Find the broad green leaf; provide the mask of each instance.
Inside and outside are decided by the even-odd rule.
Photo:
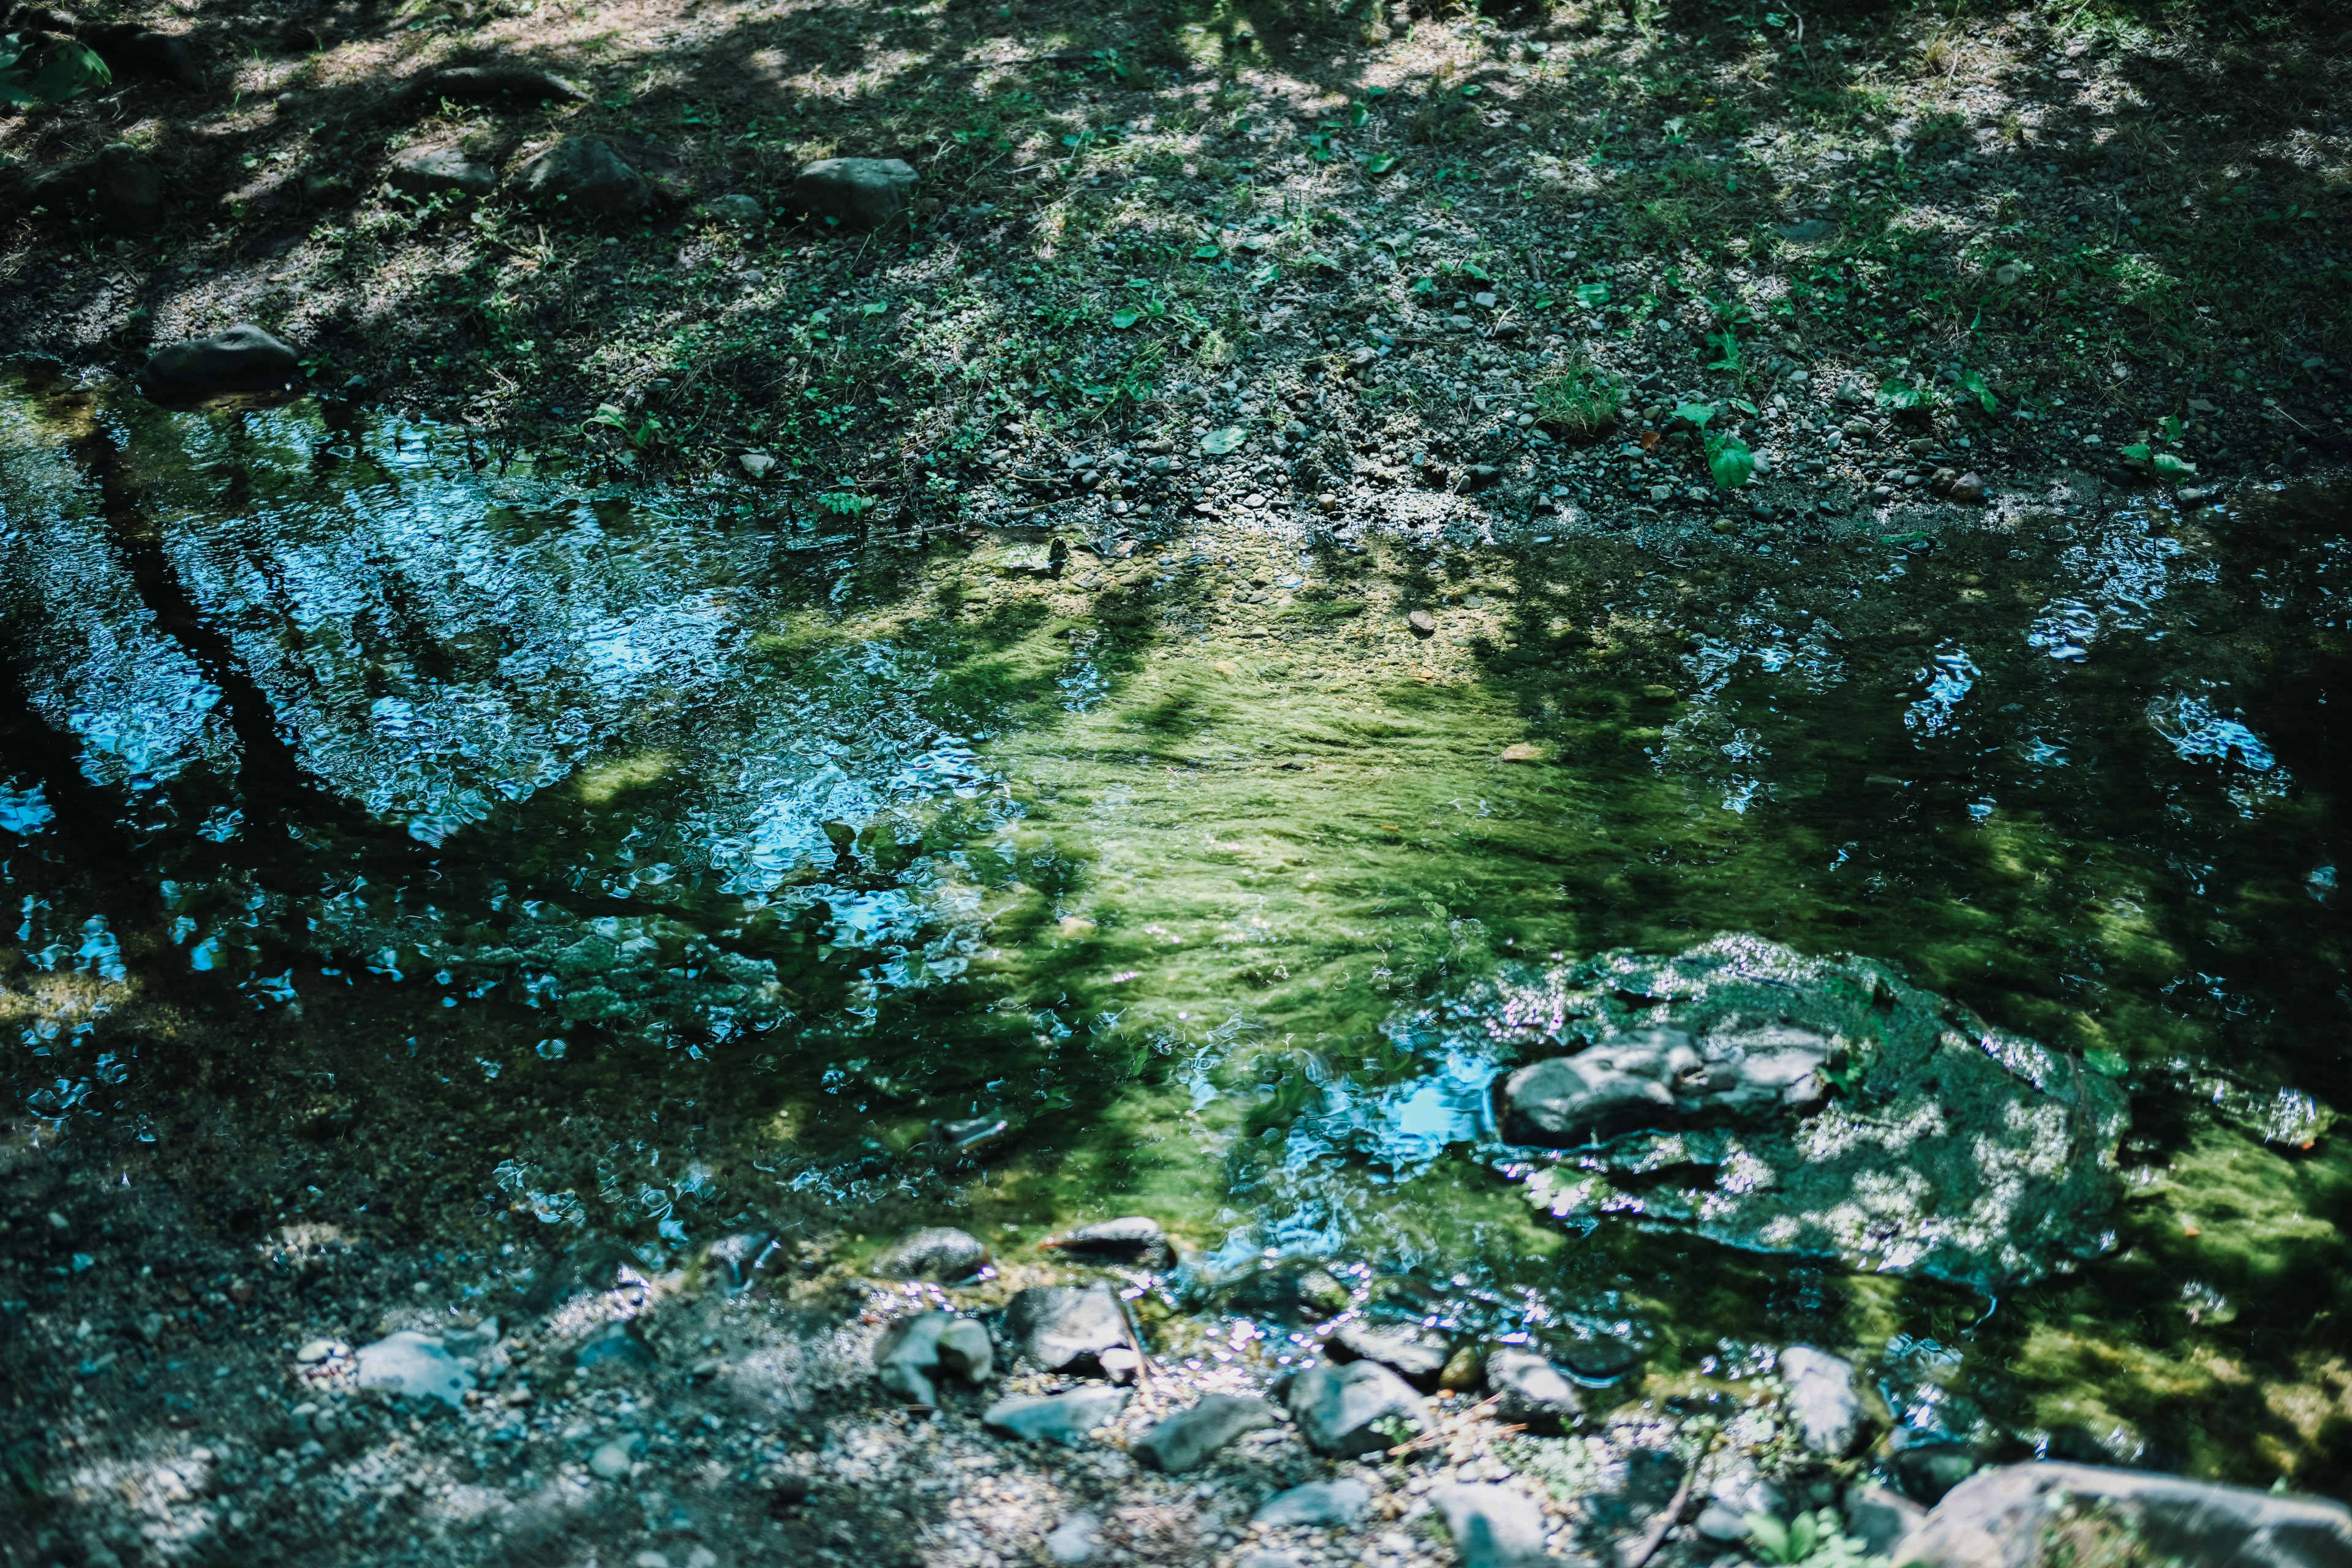
[[[1247,431],[1239,426],[1228,426],[1211,430],[1202,437],[1200,447],[1203,453],[1214,456],[1227,455],[1241,448],[1247,439]]]
[[[1732,437],[1721,437],[1710,444],[1707,455],[1708,468],[1717,485],[1726,489],[1740,488],[1748,483],[1755,472],[1755,461],[1750,450],[1743,441]]]
[[[2147,463],[2152,456],[2152,448],[2147,443],[2136,443],[2120,448],[2120,456],[2138,463]]]
[[[1336,271],[1340,269],[1340,265],[1337,259],[1322,252],[1312,252],[1305,258],[1309,264],[1323,269]]]
[[[1752,416],[1758,416],[1759,411],[1757,405],[1744,399],[1734,398],[1729,400],[1731,406]]]
[[[868,301],[861,307],[861,314],[870,317],[886,313],[889,308],[888,300]]]
[[[1715,416],[1716,410],[1711,405],[1696,403],[1681,403],[1674,409],[1671,417],[1681,420],[1694,427],[1703,429]]]
[[[1265,287],[1279,278],[1281,269],[1277,264],[1267,262],[1252,270],[1249,279],[1250,288],[1256,289]]]
[[[1133,327],[1142,317],[1141,312],[1133,309],[1122,309],[1113,313],[1110,320],[1114,328],[1124,330]]]
[[[1789,1534],[1787,1528],[1779,1520],[1762,1512],[1751,1512],[1743,1517],[1742,1523],[1749,1540],[1773,1563],[1784,1563],[1788,1560]]]
[[[1800,1563],[1811,1556],[1819,1539],[1818,1521],[1811,1513],[1801,1513],[1790,1522],[1788,1557],[1793,1562]]]
[[[1605,303],[1610,298],[1610,289],[1606,283],[1592,282],[1577,285],[1573,292],[1579,303],[1588,309],[1595,309]]]
[[[1911,411],[1928,406],[1931,401],[1931,394],[1890,379],[1878,389],[1874,398],[1880,406],[1895,411]]]
[[[1192,252],[1193,259],[1213,260],[1218,258],[1222,254],[1221,247],[1213,243],[1203,243],[1197,246]]]
[[[2160,476],[2178,479],[2195,476],[2198,471],[2196,466],[2171,453],[2161,453],[2155,456],[2152,461],[2153,470]]]
[[[1395,155],[1381,155],[1372,158],[1365,166],[1368,174],[1376,176],[1384,174],[1391,171],[1397,166],[1399,160]]]
[[[1492,275],[1483,268],[1475,263],[1464,263],[1459,267],[1460,271],[1483,282],[1492,283],[1493,279]]]
[[[2105,1076],[2114,1078],[2125,1077],[2128,1070],[2128,1061],[2118,1053],[2101,1047],[2095,1047],[2084,1051],[2084,1061],[2086,1066]]]
[[[1997,399],[1979,373],[1969,371],[1960,374],[1958,383],[1962,389],[1976,395],[1986,414],[1998,413]]]
[[[1349,120],[1350,127],[1360,128],[1370,121],[1370,116],[1369,109],[1361,102],[1352,106]]]
[[[1434,277],[1424,276],[1414,282],[1411,287],[1410,291],[1418,296],[1425,297],[1433,296],[1438,289]]]

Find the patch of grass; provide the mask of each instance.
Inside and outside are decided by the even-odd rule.
[[[1531,393],[1538,421],[1570,437],[1591,437],[1606,428],[1619,416],[1624,395],[1617,384],[1585,356],[1580,356],[1565,368],[1538,383]]]

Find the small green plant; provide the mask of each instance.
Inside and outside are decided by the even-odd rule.
[[[1935,406],[1935,395],[1931,391],[1908,385],[1895,380],[1888,380],[1876,391],[1875,401],[1880,407],[1897,414],[1927,412]]]
[[[1999,410],[1998,401],[1981,374],[1974,371],[1965,371],[1958,376],[1958,384],[1963,390],[1976,396],[1985,414],[1996,414]]]
[[[1587,359],[1582,359],[1537,384],[1532,393],[1538,419],[1570,436],[1589,436],[1614,422],[1622,405],[1622,394],[1613,381]]]
[[[1719,357],[1708,364],[1706,368],[1724,372],[1737,378],[1743,373],[1743,363],[1734,328],[1727,323],[1720,332],[1707,334],[1707,342],[1718,350]]]
[[[1717,434],[1707,437],[1705,449],[1707,467],[1717,486],[1725,489],[1738,489],[1748,483],[1755,472],[1756,465],[1752,451],[1741,438],[1728,434]]]
[[[583,431],[599,426],[611,428],[620,433],[633,450],[643,451],[658,445],[666,438],[667,433],[658,417],[649,413],[633,430],[618,405],[604,403],[582,425]]]
[[[834,516],[847,519],[860,517],[878,504],[877,498],[863,495],[848,489],[822,493],[814,498],[815,505],[821,510]]]
[[[1712,405],[1696,403],[1681,403],[1675,407],[1670,416],[1673,421],[1677,421],[1696,431],[1703,431],[1715,416],[1716,410]]]
[[[2121,448],[2121,456],[2134,464],[2147,468],[2159,477],[2176,479],[2196,476],[2198,470],[2196,466],[2170,452],[2155,452],[2147,443],[2137,443]]]
[[[1889,1558],[1869,1554],[1862,1540],[1842,1535],[1842,1521],[1834,1510],[1823,1509],[1812,1513],[1801,1513],[1787,1523],[1762,1512],[1748,1513],[1743,1520],[1750,1546],[1760,1562],[1777,1568],[1888,1568]]]
[[[61,103],[82,92],[111,84],[111,70],[94,50],[72,39],[37,37],[28,41],[20,33],[0,37],[0,102],[15,105]]]

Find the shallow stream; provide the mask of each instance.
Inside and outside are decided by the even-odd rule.
[[[20,1109],[58,1130],[157,1116],[142,1075],[173,1043],[122,1026],[132,998],[179,993],[258,1013],[367,1001],[383,1037],[352,1039],[351,1065],[426,1052],[488,1101],[632,1074],[687,1078],[733,1110],[723,1132],[650,1126],[588,1182],[491,1145],[454,1155],[524,1219],[681,1255],[756,1214],[821,1205],[857,1226],[949,1220],[1014,1254],[1063,1224],[1139,1211],[1192,1249],[1180,1289],[1280,1322],[1277,1281],[1310,1263],[1370,1310],[1541,1339],[1593,1379],[1702,1399],[1770,1347],[1805,1340],[1861,1353],[1916,1438],[2153,1464],[2341,1492],[2352,1482],[2352,1371],[2345,1363],[2352,1165],[2330,1110],[2352,1096],[2343,909],[2348,568],[2337,502],[2248,492],[2209,505],[2071,480],[2034,513],[1927,534],[1695,536],[1457,513],[1445,532],[1346,542],[1284,521],[1096,534],[1052,577],[1037,550],[992,537],[906,540],[803,517],[756,488],[629,489],[479,464],[461,433],[310,406],[184,415],[14,381],[0,389],[0,875],[15,923],[1,999]],[[1835,1155],[1719,1130],[1602,1152],[1508,1145],[1493,1110],[1498,1074],[1630,1029],[1765,1014],[1840,1038],[1950,1052],[1995,1088],[1915,1105]],[[1866,1099],[1861,1070],[1800,1143]]]

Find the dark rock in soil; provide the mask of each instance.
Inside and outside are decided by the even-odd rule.
[[[1425,1394],[1436,1390],[1453,1350],[1444,1336],[1411,1326],[1379,1326],[1360,1321],[1344,1325],[1332,1335],[1326,1351],[1335,1362],[1370,1361],[1386,1367]]]
[[[653,200],[653,187],[618,155],[609,143],[596,137],[570,137],[532,157],[518,171],[516,178],[524,199],[536,206],[597,216],[627,216],[642,210]]]
[[[991,1261],[990,1248],[971,1234],[953,1227],[929,1227],[912,1231],[875,1258],[875,1273],[890,1279],[928,1279],[944,1282],[969,1280]]]
[[[1174,1252],[1160,1223],[1146,1216],[1125,1216],[1086,1226],[1047,1243],[1070,1257],[1139,1265],[1150,1268],[1166,1268],[1174,1262]]]
[[[1540,1434],[1558,1434],[1574,1426],[1582,1415],[1582,1401],[1573,1384],[1543,1355],[1521,1349],[1499,1349],[1487,1355],[1485,1373],[1490,1392],[1498,1396],[1497,1413],[1504,1421],[1523,1426]]]
[[[427,96],[468,103],[588,102],[592,95],[583,86],[543,69],[509,66],[455,67],[426,73],[419,86]]]
[[[237,394],[257,394],[281,390],[292,383],[299,372],[297,351],[266,331],[249,324],[239,324],[214,336],[173,344],[154,353],[135,379],[140,391],[154,401],[169,405],[193,404],[213,396]]]
[[[835,158],[817,161],[803,167],[795,177],[794,200],[801,210],[852,226],[878,227],[904,219],[919,176],[910,165],[898,159]]]
[[[1280,1425],[1282,1414],[1265,1399],[1211,1394],[1192,1406],[1160,1422],[1129,1447],[1133,1457],[1150,1468],[1169,1473],[1192,1469],[1244,1434]]]
[[[1343,1365],[1318,1364],[1299,1373],[1290,1385],[1286,1402],[1309,1447],[1327,1456],[1347,1458],[1382,1451],[1411,1436],[1428,1430],[1433,1423],[1428,1407],[1412,1387],[1387,1368],[1368,1361]]]
[[[80,30],[80,38],[100,55],[118,76],[146,76],[163,79],[190,89],[202,89],[205,80],[187,39],[130,22],[87,26]]]
[[[447,148],[409,149],[394,160],[388,177],[392,186],[411,195],[427,195],[448,190],[477,196],[488,195],[497,184],[497,173],[489,164],[474,160],[457,149]]]
[[[1082,1441],[1087,1432],[1118,1416],[1130,1395],[1123,1390],[1092,1385],[1057,1395],[1007,1398],[991,1406],[983,1415],[983,1424],[990,1429],[1026,1440],[1074,1445]]]
[[[127,143],[113,143],[103,148],[94,157],[37,174],[25,187],[27,205],[46,206],[55,213],[91,218],[110,232],[134,234],[152,230],[161,222],[165,207],[163,178],[147,156]]]

